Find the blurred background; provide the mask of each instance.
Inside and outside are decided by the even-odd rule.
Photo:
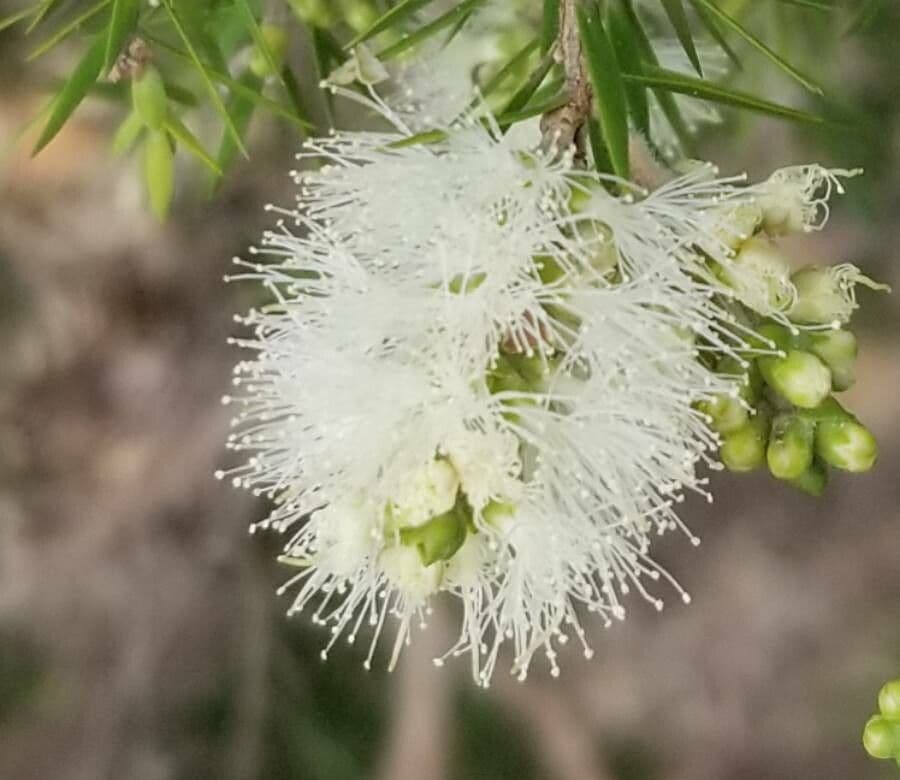
[[[659,558],[693,595],[693,603],[659,613],[633,598],[629,620],[605,632],[593,625],[594,660],[570,650],[556,681],[536,666],[525,685],[499,674],[490,690],[475,689],[464,663],[437,671],[429,660],[446,639],[454,618],[439,611],[393,673],[363,670],[358,648],[336,649],[325,664],[317,655],[327,637],[302,617],[288,622],[274,592],[283,575],[273,560],[279,539],[246,534],[267,506],[212,479],[221,463],[229,416],[219,404],[237,355],[224,342],[255,292],[222,282],[232,256],[243,252],[266,223],[263,204],[291,199],[287,174],[298,139],[264,121],[252,128],[252,161],[238,164],[215,199],[202,199],[195,170],[180,170],[178,201],[164,226],[149,214],[134,163],[113,158],[107,149],[115,112],[104,101],[90,101],[36,160],[17,139],[42,104],[48,83],[72,64],[65,46],[40,66],[23,68],[23,47],[15,31],[0,33],[0,430],[0,778],[36,780],[298,779],[745,780],[891,778],[899,769],[866,757],[859,736],[883,681],[900,673],[900,296],[866,296],[857,324],[863,350],[850,405],[881,439],[881,462],[870,475],[836,479],[819,501],[782,487],[765,475],[713,476],[716,505],[688,504],[682,515],[704,541],[698,549],[674,534],[658,547]],[[793,245],[799,263],[851,261],[900,290],[900,193],[900,9],[890,3],[875,25],[853,38],[834,31],[792,28],[790,48],[832,92],[826,110],[841,126],[816,130],[741,116],[701,138],[702,153],[729,173],[747,169],[757,178],[784,164],[815,161],[867,170],[834,205],[830,227]],[[779,91],[762,74],[756,87]]]

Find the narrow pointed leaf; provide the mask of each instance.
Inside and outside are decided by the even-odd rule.
[[[746,93],[690,76],[661,68],[645,66],[643,74],[625,74],[623,79],[696,98],[766,114],[775,117],[816,124],[821,124],[825,121],[822,117],[765,100]]]
[[[719,47],[730,59],[737,69],[743,69],[743,65],[739,57],[722,32],[717,22],[703,6],[695,4],[694,8],[701,23]]]
[[[221,175],[222,171],[217,162],[212,158],[192,132],[176,117],[169,115],[165,122],[165,128],[172,137],[201,162],[209,168],[215,175]]]
[[[105,40],[101,37],[97,37],[79,62],[61,90],[53,99],[48,120],[32,152],[32,156],[38,154],[57,134],[87,94],[101,73],[105,51]]]
[[[452,26],[478,6],[486,2],[488,0],[463,0],[452,9],[413,32],[402,37],[395,43],[387,47],[378,54],[378,58],[383,61],[393,58],[433,36],[444,28]]]
[[[128,37],[134,29],[137,22],[140,5],[140,0],[113,0],[113,6],[108,28],[106,50],[104,64],[104,71],[108,71],[113,65],[118,57]]]
[[[845,35],[853,35],[867,28],[874,20],[884,5],[884,0],[863,0],[846,31]]]
[[[300,126],[302,135],[306,135],[303,131],[304,125],[311,128],[310,113],[303,98],[299,81],[289,65],[285,64],[282,69],[281,78],[285,86],[285,90],[291,105],[296,115],[302,124]]]
[[[39,7],[35,9],[33,18],[26,29],[26,34],[30,34],[44,19],[47,15],[54,7],[57,4],[58,0],[43,0]]]
[[[110,4],[111,0],[99,0],[99,1],[78,15],[69,22],[61,27],[47,39],[30,52],[26,57],[25,61],[29,62],[39,57],[54,47],[78,29],[84,23],[103,10],[106,6]]]
[[[36,11],[38,6],[31,6],[16,12],[14,12],[0,19],[0,31],[4,30],[31,16]]]
[[[250,5],[248,0],[233,0],[240,11],[245,24],[257,48],[262,55],[269,70],[285,88],[281,67],[277,62]]]
[[[541,33],[541,51],[543,55],[549,52],[554,45],[558,37],[560,18],[559,0],[543,0],[542,30]]]
[[[682,0],[661,0],[665,11],[687,56],[698,75],[703,76],[702,68],[692,35],[689,23]]]
[[[243,95],[233,94],[228,104],[228,109],[235,125],[243,137],[245,137],[256,105]],[[211,191],[215,190],[221,179],[221,173],[229,169],[234,162],[238,150],[230,135],[226,131],[222,136],[216,156],[216,162],[221,172],[213,177]],[[257,90],[261,88],[263,81],[259,76],[248,70],[239,77],[238,81],[250,90]]]
[[[125,154],[133,148],[137,140],[145,128],[143,121],[137,113],[132,111],[120,125],[113,138],[111,146],[112,153],[117,156]]]
[[[513,95],[501,111],[502,115],[518,112],[527,105],[544,81],[554,64],[554,58],[549,52],[542,59],[526,81]],[[501,122],[501,127],[508,127]]]
[[[702,7],[713,17],[741,37],[750,45],[766,57],[784,72],[811,92],[820,95],[824,94],[822,88],[792,65],[743,26],[733,17],[709,0],[692,0],[695,6]]]
[[[605,30],[596,5],[581,6],[576,9],[583,50],[598,109],[599,123],[614,172],[626,180],[629,175],[628,127],[625,89],[616,55]]]
[[[214,83],[209,68],[201,59],[194,44],[175,10],[172,0],[162,0],[165,9],[171,21],[184,45],[191,60],[200,74],[210,96],[211,102],[235,141],[238,148],[244,156],[248,156],[247,151],[220,95]]]
[[[347,51],[351,51],[357,45],[388,29],[395,27],[435,0],[403,0],[380,17],[368,28],[350,40],[344,47]]]
[[[834,12],[838,7],[832,2],[826,2],[826,0],[779,0],[781,3],[826,12]]]
[[[507,78],[525,63],[538,47],[539,43],[539,39],[533,39],[510,59],[480,90],[480,98],[486,98],[499,88]]]
[[[617,4],[610,7],[607,14],[607,30],[618,60],[623,71],[634,73],[642,73],[642,61],[637,39],[625,14]],[[649,136],[650,128],[649,107],[646,88],[640,84],[625,83],[627,105],[635,126],[644,136]]]

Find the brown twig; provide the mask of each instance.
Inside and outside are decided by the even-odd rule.
[[[544,115],[541,124],[544,148],[566,151],[575,143],[579,133],[590,115],[591,110],[592,90],[582,54],[582,47],[576,13],[577,0],[561,0],[559,9],[560,15],[559,33],[556,57],[565,69],[567,90],[569,98],[566,104]]]

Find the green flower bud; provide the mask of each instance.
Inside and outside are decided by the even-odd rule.
[[[809,267],[796,272],[791,279],[796,290],[796,298],[788,312],[788,316],[797,323],[811,324],[846,323],[858,306],[855,293],[855,284],[862,284],[870,289],[889,291],[889,287],[875,282],[861,273],[859,269],[851,264],[844,264],[834,267]]]
[[[290,6],[298,18],[303,22],[313,26],[324,27],[328,27],[335,23],[335,18],[330,6],[331,0],[287,0]]]
[[[342,0],[341,5],[344,20],[355,32],[360,33],[368,29],[377,20],[379,15],[375,7],[370,3],[365,0]]]
[[[811,467],[813,460],[814,434],[815,428],[814,424],[796,415],[784,414],[777,416],[773,423],[767,453],[767,461],[770,472],[778,479],[793,480],[802,477]]]
[[[814,408],[827,398],[831,390],[832,379],[830,370],[820,358],[808,352],[797,350],[790,350],[784,358],[772,357],[764,357],[759,360],[760,369],[767,383],[783,397],[791,403],[800,408]]]
[[[855,380],[854,368],[858,350],[857,339],[852,332],[845,330],[831,330],[826,332],[811,334],[809,338],[810,350],[826,363],[831,371],[833,390],[842,391],[851,387]]]
[[[878,453],[877,443],[871,432],[863,425],[849,415],[847,419],[824,420],[818,424],[816,431],[816,452],[832,466],[849,472],[860,473],[870,470],[876,461]]]
[[[720,395],[701,404],[701,410],[711,418],[711,427],[720,434],[731,434],[743,427],[749,421],[749,411],[739,400],[727,395]]]
[[[722,209],[715,224],[712,229],[712,235],[728,248],[735,251],[739,250],[757,232],[763,217],[762,210],[757,203],[741,203],[741,204]]]
[[[289,40],[287,30],[281,26],[270,24],[262,24],[261,29],[262,36],[275,67],[279,72],[283,64]],[[253,52],[249,64],[250,70],[257,76],[261,78],[274,75],[266,54],[257,47]]]
[[[723,266],[722,274],[725,280],[733,289],[736,295],[745,305],[758,312],[766,315],[783,310],[788,306],[793,298],[793,288],[790,278],[790,263],[784,254],[772,243],[762,238],[751,238],[745,242],[735,257],[727,264]]]
[[[440,560],[449,560],[465,542],[468,524],[464,502],[458,501],[454,508],[447,512],[432,518],[420,526],[401,528],[399,532],[401,543],[408,547],[414,547],[418,552],[423,566],[428,566]]]
[[[900,721],[900,679],[896,679],[888,682],[881,688],[878,699],[880,712],[884,717],[894,721]]]
[[[157,130],[149,133],[144,145],[144,171],[145,181],[152,211],[160,220],[164,220],[167,216],[174,192],[174,152],[168,134],[163,130]]]
[[[161,130],[167,115],[167,97],[164,83],[158,70],[151,65],[147,65],[139,76],[132,83],[131,91],[134,109],[136,113],[150,130]]]
[[[867,722],[863,734],[863,744],[866,750],[872,757],[880,759],[900,758],[900,723],[891,721],[880,715],[875,715]]]
[[[590,266],[594,271],[604,274],[618,267],[619,259],[618,249],[614,240],[612,230],[604,223],[593,220],[585,220],[578,223],[575,229],[584,244],[591,246]]]
[[[738,391],[739,397],[745,401],[748,406],[755,407],[761,395],[764,383],[756,361],[750,361],[745,365],[735,358],[730,356],[721,359],[717,366],[717,373],[739,377]]]
[[[768,415],[758,412],[745,425],[733,433],[726,436],[720,450],[720,457],[724,465],[733,472],[745,472],[753,470],[761,466],[765,462],[767,442],[770,422]]]
[[[791,485],[815,497],[820,497],[824,492],[827,485],[828,477],[827,467],[817,459],[814,458],[809,468],[797,478],[790,480]]]

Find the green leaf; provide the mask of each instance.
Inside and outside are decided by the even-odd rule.
[[[225,105],[214,83],[209,67],[201,60],[193,43],[179,17],[175,11],[172,0],[162,0],[163,5],[179,36],[184,44],[190,59],[200,73],[209,94],[212,103],[235,142],[238,148],[245,157],[249,156],[237,130],[233,123]]]
[[[828,0],[779,0],[780,3],[826,12],[834,12],[838,7]]]
[[[34,9],[34,15],[26,30],[26,34],[30,34],[43,20],[54,7],[57,4],[58,0],[43,0],[39,7]]]
[[[721,31],[716,21],[704,7],[700,5],[694,5],[698,18],[710,36],[738,69],[743,69],[742,62]]]
[[[131,150],[139,137],[145,126],[143,120],[136,112],[132,111],[120,125],[115,134],[111,145],[111,149],[114,155],[119,156],[125,154]]]
[[[615,52],[603,26],[598,7],[593,4],[577,6],[577,15],[582,44],[588,71],[593,87],[598,108],[599,122],[614,172],[626,180],[629,176],[629,164],[627,107],[624,84]]]
[[[218,71],[206,64],[206,72],[210,79],[225,86],[232,92],[246,97],[260,106],[285,119],[301,130],[309,129],[311,125],[277,102],[268,98],[257,91],[249,89],[236,80]],[[161,39],[147,35],[146,38],[160,48],[186,61],[193,62],[193,58],[189,53],[167,43]]]
[[[498,116],[496,121],[500,127],[508,127],[512,125],[555,110],[561,107],[567,103],[569,99],[567,93],[563,92],[545,100],[531,102],[526,107],[521,110],[502,114]]]
[[[90,19],[106,7],[112,0],[100,0],[96,4],[90,7],[67,23],[61,27],[52,35],[28,54],[25,59],[26,62],[30,62],[50,50],[79,28],[82,24]]]
[[[559,0],[543,0],[542,28],[541,29],[541,53],[545,54],[550,51],[558,38],[560,18]]]
[[[215,175],[221,175],[222,171],[218,164],[206,151],[200,142],[188,128],[176,117],[172,116],[167,116],[165,123],[165,130],[184,147],[212,171]]]
[[[60,91],[53,100],[47,122],[32,152],[32,156],[38,154],[57,134],[87,94],[101,73],[105,51],[105,40],[99,36],[90,46]]]
[[[853,17],[850,24],[847,28],[845,34],[852,35],[860,32],[869,26],[875,19],[884,6],[884,0],[863,0],[861,5]]]
[[[350,40],[345,46],[345,50],[350,51],[356,46],[368,40],[383,31],[396,26],[408,19],[419,10],[435,0],[403,0],[380,17],[368,28]]]
[[[547,53],[538,64],[536,68],[525,82],[513,95],[501,111],[503,115],[517,112],[527,105],[543,82],[555,63],[552,53]],[[510,125],[501,122],[500,126],[504,129]]]
[[[607,26],[609,37],[614,47],[617,59],[623,71],[638,73],[642,73],[642,60],[637,37],[633,33],[629,20],[618,4],[607,9]],[[626,83],[625,88],[628,107],[636,128],[644,135],[649,137],[650,131],[649,107],[646,88],[638,84]]]
[[[696,98],[749,110],[779,118],[816,124],[824,124],[824,119],[819,116],[771,102],[746,93],[690,76],[661,68],[645,66],[643,74],[624,74],[624,80],[630,81]]]
[[[481,99],[486,98],[494,92],[510,75],[514,73],[529,59],[532,54],[538,47],[539,43],[539,39],[533,39],[510,59],[480,90],[480,98],[476,98],[470,106],[470,108],[477,104]]]
[[[14,25],[32,15],[37,10],[38,6],[34,5],[10,14],[0,19],[0,31],[4,30]]]
[[[702,68],[692,35],[689,22],[683,5],[682,0],[661,0],[665,11],[675,31],[681,45],[698,75],[703,76]]]
[[[149,132],[144,144],[144,177],[152,211],[160,221],[164,221],[168,213],[174,192],[174,155],[168,134],[163,130]]]
[[[824,94],[822,88],[794,67],[742,25],[734,18],[709,0],[692,0],[695,6],[704,8],[713,17],[740,36],[749,44],[766,57],[784,72],[811,92],[820,95]]]
[[[656,98],[667,120],[675,133],[684,152],[689,157],[695,156],[693,149],[693,139],[682,116],[681,111],[673,95],[662,89],[653,89]],[[630,0],[621,0],[623,9],[632,29],[635,41],[642,54],[643,61],[650,66],[659,67],[659,63],[651,42],[638,17]]]
[[[286,94],[298,118],[302,123],[300,126],[301,134],[305,136],[304,127],[312,128],[312,124],[309,119],[310,115],[303,98],[299,81],[289,65],[285,64],[282,69],[281,76],[282,82],[284,83]]]
[[[227,107],[235,125],[243,137],[245,137],[255,108],[254,102],[242,95],[234,93]],[[226,132],[222,136],[216,158],[217,165],[222,173],[232,166],[237,153],[237,148],[230,135]],[[262,87],[263,79],[247,69],[238,79],[239,83],[252,91],[257,91]],[[221,179],[221,172],[212,179],[213,191]]]
[[[233,0],[240,11],[245,24],[258,50],[262,55],[265,62],[268,66],[270,73],[276,76],[281,85],[286,88],[283,81],[281,66],[277,63],[266,38],[247,0]]]
[[[599,171],[605,173],[612,173],[613,171],[607,148],[603,141],[602,131],[597,120],[592,117],[588,121],[588,136],[595,167]]]
[[[108,71],[117,60],[127,38],[135,28],[139,14],[140,0],[114,0],[113,6],[107,33],[107,41],[104,65],[104,70]]]
[[[449,26],[453,25],[479,5],[488,0],[461,0],[454,8],[413,32],[403,36],[395,43],[382,50],[377,56],[379,60],[385,61],[393,58],[424,41]]]

